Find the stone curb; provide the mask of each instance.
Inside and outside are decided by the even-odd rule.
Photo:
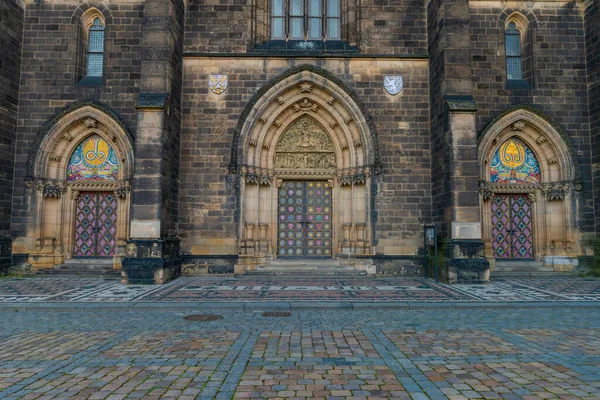
[[[151,302],[145,303],[137,302],[133,303],[127,302],[86,302],[79,303],[67,302],[45,303],[0,303],[0,312],[12,311],[16,312],[29,311],[163,311],[171,310],[190,311],[235,311],[239,312],[288,311],[332,310],[353,311],[378,310],[430,310],[475,309],[491,308],[498,309],[516,309],[571,308],[600,308],[600,301],[576,302],[487,302],[480,302],[391,302],[387,303],[375,302],[233,302],[229,303],[219,302]]]

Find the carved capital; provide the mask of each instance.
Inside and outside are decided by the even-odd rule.
[[[117,188],[115,191],[115,196],[118,198],[122,198],[122,199],[126,198],[130,188],[125,186],[124,186]]]

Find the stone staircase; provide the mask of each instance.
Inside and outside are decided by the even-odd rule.
[[[52,269],[38,271],[37,275],[54,276],[87,277],[102,278],[119,278],[121,275],[120,271],[113,269],[113,259],[109,258],[103,259],[99,258],[95,259],[76,258],[67,260],[62,264],[56,266]]]
[[[512,261],[496,260],[495,264],[495,268],[490,277],[492,280],[496,278],[521,277],[551,277],[570,276],[570,272],[555,272],[552,266],[545,266],[543,262],[531,261]]]
[[[375,274],[375,265],[369,265],[365,264],[359,265],[346,265],[342,264],[341,260],[327,259],[278,259],[265,264],[258,265],[255,270],[245,271],[244,275],[249,276],[279,276],[302,277],[363,277],[371,274]]]

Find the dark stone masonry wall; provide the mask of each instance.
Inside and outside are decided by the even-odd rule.
[[[10,229],[12,194],[14,169],[15,129],[17,122],[19,91],[19,79],[20,75],[23,28],[23,8],[20,0],[5,0],[0,3],[0,150],[0,273],[6,270],[10,265],[11,244]]]
[[[590,132],[592,155],[592,162],[594,194],[596,213],[596,232],[600,231],[600,2],[591,0],[586,2],[585,21],[585,38],[587,54],[587,78],[589,98],[589,114]]]
[[[194,253],[209,238],[222,239],[225,247],[230,239],[235,243],[238,235],[235,217],[237,208],[236,189],[237,176],[228,174],[233,136],[236,124],[246,105],[256,91],[271,80],[299,63],[292,58],[266,63],[261,59],[189,58],[184,63],[183,125],[181,146],[180,229],[182,240],[182,251]],[[408,61],[347,60],[335,59],[319,60],[305,59],[301,62],[316,65],[340,79],[363,100],[377,127],[383,172],[375,177],[376,195],[374,206],[376,213],[376,241],[388,240],[403,248],[404,254],[416,254],[423,226],[430,219],[430,170],[428,88],[428,69],[426,60]],[[382,88],[383,75],[401,74],[405,77],[403,93],[395,97],[387,95]],[[211,93],[206,84],[209,73],[228,73],[229,87],[226,92],[218,96]]]
[[[532,105],[554,119],[567,133],[575,144],[584,184],[583,196],[577,210],[577,225],[582,233],[595,232],[594,221],[594,203],[592,195],[591,150],[589,132],[586,51],[582,2],[573,1],[561,6],[548,2],[530,10],[525,8],[506,9],[501,2],[495,3],[471,1],[471,54],[473,70],[473,93],[479,108],[476,121],[476,128],[479,133],[490,120],[499,113],[516,104]],[[504,50],[504,26],[506,19],[515,12],[519,12],[529,20],[529,31],[522,40],[532,40],[533,64],[533,75],[529,82],[532,88],[520,89],[507,89]],[[492,8],[489,4],[498,4]]]
[[[358,46],[360,52],[368,54],[423,55],[427,54],[427,33],[425,4],[422,0],[363,0],[358,8],[354,0],[343,0],[342,14],[344,19],[342,30],[343,39],[346,45]],[[270,0],[222,0],[218,2],[198,0],[189,0],[186,18],[185,51],[199,53],[241,53],[255,51],[255,45],[260,45],[269,39],[269,30],[268,12]]]
[[[76,102],[93,101],[102,104],[118,115],[131,132],[135,134],[136,120],[134,105],[138,93],[141,67],[141,30],[143,1],[124,0],[101,8],[106,18],[106,35],[103,85],[87,87],[77,85],[80,76],[77,53],[80,27],[77,18],[81,11],[89,7],[88,2],[74,1],[70,3],[28,2],[25,10],[22,71],[20,85],[19,121],[16,133],[16,155],[12,226],[13,235],[25,235],[29,217],[24,197],[26,168],[30,146],[43,125],[64,108]]]
[[[12,195],[12,182],[14,170],[14,152],[15,130],[17,118],[19,91],[19,84],[23,28],[23,9],[20,0],[8,0],[0,2],[0,129],[0,236],[10,235],[10,222]]]
[[[429,82],[430,86],[429,101],[431,132],[431,154],[432,158],[431,171],[432,188],[431,192],[432,200],[432,221],[439,224],[442,236],[445,236],[447,229],[445,222],[445,213],[449,203],[449,198],[446,194],[450,192],[447,166],[449,162],[449,154],[446,139],[444,135],[444,130],[448,123],[448,118],[442,85],[445,70],[443,44],[440,40],[442,36],[443,13],[440,9],[442,5],[442,0],[432,0],[429,4],[427,9],[429,69]]]

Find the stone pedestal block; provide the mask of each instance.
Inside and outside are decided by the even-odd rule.
[[[449,283],[489,283],[490,269],[489,261],[485,258],[484,249],[484,242],[480,240],[461,239],[463,240],[454,239],[450,240],[443,240],[440,249],[443,255],[440,260],[440,279]]]
[[[9,270],[11,266],[12,241],[11,237],[0,237],[0,275],[6,274]]]
[[[179,251],[179,239],[175,238],[167,238],[163,239],[132,239],[128,241],[127,250],[127,256],[122,262],[122,282],[128,284],[163,284],[180,276],[182,263]]]

